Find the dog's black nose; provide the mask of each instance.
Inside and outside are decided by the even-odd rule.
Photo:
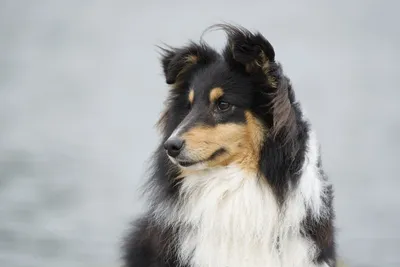
[[[168,155],[172,157],[177,157],[183,148],[184,142],[183,140],[177,137],[176,137],[168,139],[164,144],[164,147],[167,151]]]

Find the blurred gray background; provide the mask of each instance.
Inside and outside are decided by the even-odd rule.
[[[144,181],[147,162],[159,139],[154,125],[160,113],[167,90],[158,60],[155,45],[165,42],[172,45],[180,45],[190,39],[198,40],[206,26],[223,21],[237,23],[254,30],[260,30],[275,46],[277,57],[292,80],[297,94],[313,123],[322,144],[324,165],[336,189],[336,205],[340,255],[349,266],[374,266],[385,267],[400,266],[400,203],[399,186],[400,114],[398,81],[400,56],[399,1],[340,1],[229,1],[145,1],[39,0],[35,1],[1,0],[0,8],[0,267],[7,267],[82,267],[103,267],[119,266],[119,250],[120,240],[130,221],[142,211],[143,201],[137,193],[138,186]],[[224,44],[224,35],[219,31],[205,36],[206,40],[218,49]]]

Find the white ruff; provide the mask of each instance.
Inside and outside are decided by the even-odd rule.
[[[178,241],[177,249],[181,262],[192,267],[305,267],[316,266],[312,262],[316,250],[312,242],[302,237],[299,232],[301,222],[305,218],[307,209],[311,209],[316,219],[324,215],[324,209],[322,199],[324,195],[325,182],[321,180],[316,167],[319,151],[315,136],[312,132],[308,144],[307,158],[302,169],[302,174],[298,187],[292,188],[283,207],[279,208],[273,193],[264,178],[258,177],[254,174],[250,174],[234,166],[210,169],[197,174],[186,177],[182,179],[180,201],[174,204],[170,203],[158,209],[155,214],[163,222],[173,226],[179,224],[184,225],[183,229],[177,237]],[[279,236],[279,251],[276,241]]]

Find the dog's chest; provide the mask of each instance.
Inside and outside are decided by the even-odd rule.
[[[171,215],[174,219],[179,221],[182,226],[178,239],[178,255],[182,261],[192,267],[266,267],[307,266],[309,262],[309,244],[295,231],[290,230],[290,224],[298,222],[285,222],[272,193],[266,185],[254,175],[246,174],[235,168],[223,169],[208,173],[186,177],[182,184],[181,191],[182,200],[179,206]]]

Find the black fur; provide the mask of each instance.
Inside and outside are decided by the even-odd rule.
[[[167,84],[172,84],[176,82],[178,75],[187,64],[186,60],[188,56],[196,56],[199,60],[196,65],[191,66],[194,68],[186,70],[185,77],[180,78],[185,81],[190,81],[190,76],[195,70],[195,69],[208,64],[214,61],[218,56],[216,52],[207,46],[203,44],[197,44],[192,42],[185,47],[181,48],[174,48],[170,47],[167,49],[160,47],[163,52],[162,64]]]
[[[174,229],[165,228],[151,216],[152,210],[159,205],[176,201],[179,188],[179,184],[173,179],[180,174],[179,169],[170,162],[163,148],[163,144],[179,124],[188,114],[190,109],[187,102],[189,89],[194,83],[197,96],[209,88],[222,85],[228,86],[230,90],[225,97],[237,106],[239,110],[249,109],[269,130],[260,153],[259,170],[267,180],[280,204],[284,203],[290,185],[296,185],[300,176],[299,172],[305,159],[306,145],[309,135],[309,125],[303,119],[299,104],[296,101],[289,79],[284,75],[280,64],[275,62],[275,52],[271,44],[259,33],[253,34],[245,29],[228,25],[216,25],[227,33],[228,41],[226,47],[221,55],[203,43],[197,44],[193,42],[182,48],[163,48],[161,61],[166,83],[172,85],[166,104],[166,111],[159,123],[162,134],[162,140],[154,155],[151,178],[147,184],[146,191],[150,197],[149,213],[135,223],[131,232],[124,241],[123,257],[124,267],[180,267],[174,248],[176,231],[184,230],[178,226]],[[330,187],[326,199],[329,215],[322,221],[315,221],[310,215],[304,220],[302,234],[313,240],[320,251],[315,262],[335,262],[334,215],[332,203],[333,193]],[[229,121],[244,122],[243,114],[238,111],[230,115]],[[212,124],[224,122],[228,117],[223,117],[211,120],[204,115],[202,119],[205,123]],[[196,61],[187,59],[191,56],[195,56]],[[318,167],[323,171],[321,162]],[[224,153],[223,149],[215,153]]]

